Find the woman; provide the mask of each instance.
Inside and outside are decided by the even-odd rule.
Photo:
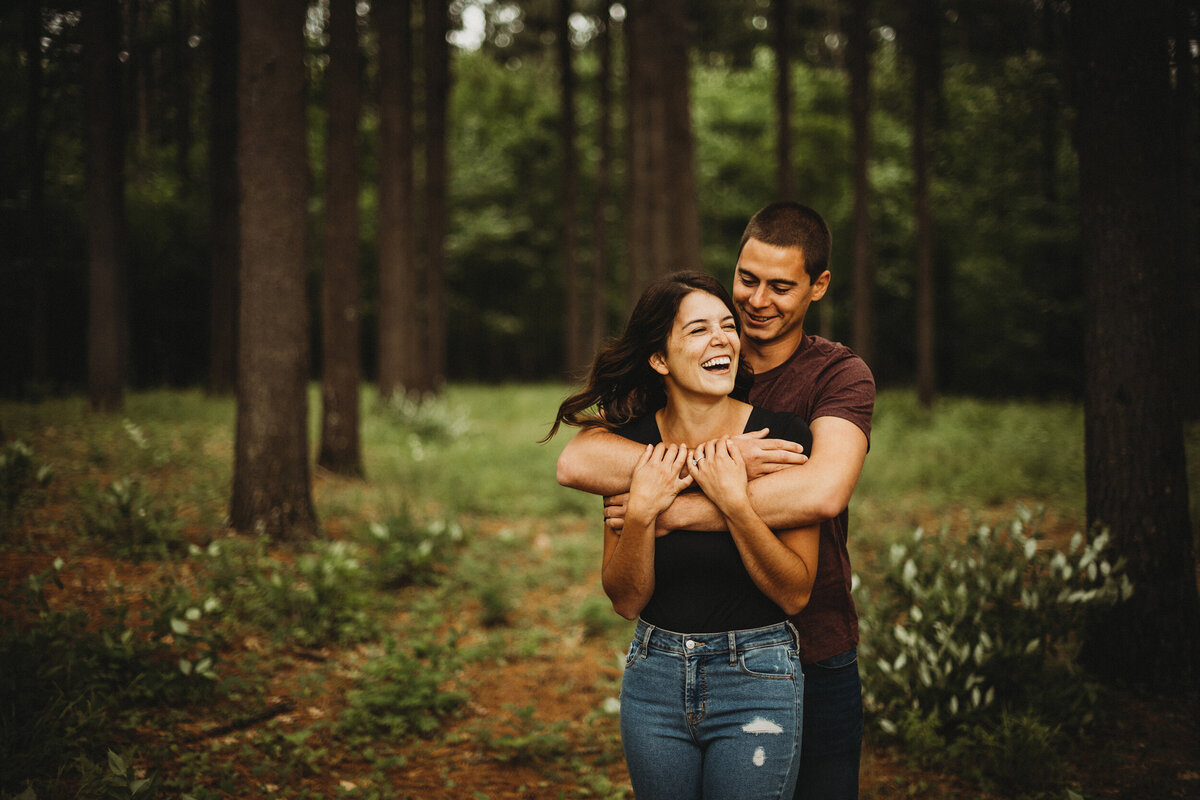
[[[774,435],[811,446],[809,429],[789,414],[774,414],[742,402],[753,376],[740,360],[740,324],[728,294],[715,278],[696,272],[679,272],[650,285],[639,300],[623,334],[597,354],[585,388],[562,403],[550,435],[562,424],[603,426],[647,446],[632,476],[624,527],[618,534],[605,526],[601,582],[617,613],[638,622],[627,658],[621,693],[621,726],[623,745],[635,795],[641,800],[791,798],[799,761],[803,684],[795,630],[787,619],[807,605],[817,567],[818,527],[772,532],[750,505],[745,464],[731,437],[768,426]],[[694,488],[704,492],[726,518],[729,531],[656,533],[656,520],[678,493]]]

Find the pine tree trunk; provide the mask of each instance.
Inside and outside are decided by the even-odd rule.
[[[277,539],[303,538],[317,533],[317,521],[311,498],[307,425],[308,329],[306,283],[308,174],[303,27],[306,13],[306,0],[241,0],[239,7],[239,162],[242,206],[240,309],[236,440],[231,516],[232,527],[244,532],[263,532]]]
[[[237,102],[238,44],[236,0],[208,0],[208,41],[210,68],[209,113],[209,154],[211,263],[212,277],[210,319],[209,390],[215,393],[226,393],[234,390],[236,378],[239,260],[239,197],[237,167]]]
[[[776,140],[776,182],[777,200],[796,200],[792,165],[791,84],[791,63],[790,54],[793,46],[792,33],[791,4],[786,0],[773,0],[772,6],[775,29],[776,88],[775,92],[777,133]]]
[[[915,273],[917,388],[918,402],[927,409],[933,405],[936,383],[934,257],[934,222],[932,210],[930,142],[933,114],[940,71],[938,41],[938,12],[935,0],[917,0],[917,15],[913,29],[916,39],[912,142],[914,178],[914,202],[916,222],[916,269]]]
[[[1178,234],[1173,204],[1178,198],[1164,188],[1172,185],[1171,94],[1167,55],[1171,3],[1160,0],[1133,5],[1118,1],[1073,5],[1073,46],[1078,112],[1077,138],[1084,259],[1087,265],[1085,327],[1085,462],[1088,526],[1111,530],[1114,551],[1125,559],[1135,593],[1090,629],[1084,659],[1104,675],[1164,690],[1193,686],[1200,671],[1200,602],[1197,598],[1196,559],[1189,517],[1184,448],[1176,379],[1170,368],[1175,319],[1168,312],[1183,275],[1173,242]]]
[[[425,148],[427,169],[425,190],[427,215],[426,232],[426,343],[423,373],[418,388],[423,393],[438,392],[445,381],[446,367],[445,242],[448,225],[447,191],[448,187],[448,166],[447,117],[450,82],[448,44],[446,40],[448,25],[448,11],[444,0],[425,0],[424,38],[425,50]]]
[[[326,72],[328,81],[329,133],[327,148],[325,241],[322,289],[322,359],[323,383],[322,421],[318,465],[338,474],[360,476],[364,473],[360,449],[359,402],[360,363],[359,346],[359,141],[360,79],[356,0],[330,0],[330,62]]]
[[[559,0],[556,32],[561,94],[560,143],[562,171],[561,242],[563,262],[564,312],[563,363],[565,376],[572,379],[586,362],[582,340],[583,329],[580,296],[580,283],[576,249],[576,224],[577,180],[575,86],[571,50],[569,20],[571,12],[571,0]]]
[[[611,173],[612,147],[612,19],[606,19],[598,38],[599,57],[598,94],[598,160],[593,221],[594,259],[591,288],[591,327],[590,350],[593,354],[599,349],[608,332],[607,305],[609,274],[608,229],[607,219]]]
[[[378,380],[380,396],[386,397],[418,388],[422,357],[418,268],[416,255],[414,210],[413,55],[410,0],[374,4],[372,12],[377,21],[380,53],[379,95],[380,115],[379,154],[379,245]]]
[[[853,238],[852,249],[854,298],[853,348],[868,365],[874,364],[874,265],[872,255],[872,226],[870,210],[871,185],[869,176],[871,155],[870,98],[871,55],[869,18],[870,0],[853,0],[847,20],[847,64],[850,75],[851,99],[850,105],[853,136]]]
[[[36,384],[44,386],[50,381],[49,326],[48,315],[48,289],[45,228],[45,153],[43,119],[42,17],[41,3],[37,0],[25,0],[23,11],[23,46],[27,63],[25,153],[29,197],[26,221],[27,253],[31,280],[31,331],[30,376]]]
[[[88,153],[87,200],[89,278],[88,371],[89,400],[91,408],[98,411],[117,411],[122,407],[127,365],[127,301],[124,217],[124,154],[120,73],[117,55],[120,48],[119,13],[115,0],[89,0],[84,10],[85,91],[87,96]]]

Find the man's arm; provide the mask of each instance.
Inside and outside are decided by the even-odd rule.
[[[642,446],[624,437],[596,427],[582,429],[568,443],[557,461],[557,480],[563,486],[595,494],[608,496],[621,494],[629,490],[630,476],[642,453]],[[769,430],[763,429],[734,437],[739,443],[751,479],[803,462],[808,459],[801,446],[788,440],[767,438],[770,434]]]
[[[867,437],[858,426],[842,418],[826,416],[815,419],[810,425],[813,438],[812,452],[807,463],[765,475],[751,482],[749,488],[752,506],[761,519],[773,530],[797,528],[815,524],[838,515],[847,506],[861,473],[868,447]],[[659,527],[668,530],[722,530],[726,528],[722,515],[706,497],[695,492],[679,496],[669,509],[658,518]]]
[[[561,485],[589,493],[608,496],[628,492],[632,473],[646,446],[601,428],[583,428],[570,440],[557,460],[557,480]]]

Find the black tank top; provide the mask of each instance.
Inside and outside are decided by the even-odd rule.
[[[655,591],[640,616],[649,624],[680,633],[709,633],[762,627],[784,621],[788,616],[755,585],[746,570],[731,534],[726,531],[697,532],[677,531],[655,539]],[[769,427],[771,438],[789,439],[802,445],[807,453],[811,450],[812,438],[807,425],[799,418],[789,413],[772,412],[754,406],[745,427],[746,432]],[[658,444],[662,439],[654,415],[650,414],[617,429],[618,434],[643,444]]]

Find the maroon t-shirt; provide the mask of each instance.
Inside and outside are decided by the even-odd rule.
[[[865,362],[844,345],[808,334],[790,358],[778,367],[757,375],[750,392],[749,403],[769,409],[793,413],[809,424],[817,418],[829,416],[845,419],[858,426],[869,439],[875,395],[874,379]],[[851,569],[847,547],[848,509],[843,509],[838,516],[822,523],[817,574],[811,598],[807,607],[792,619],[800,634],[800,654],[803,663],[820,661],[849,650],[858,643],[858,617],[851,593]]]

